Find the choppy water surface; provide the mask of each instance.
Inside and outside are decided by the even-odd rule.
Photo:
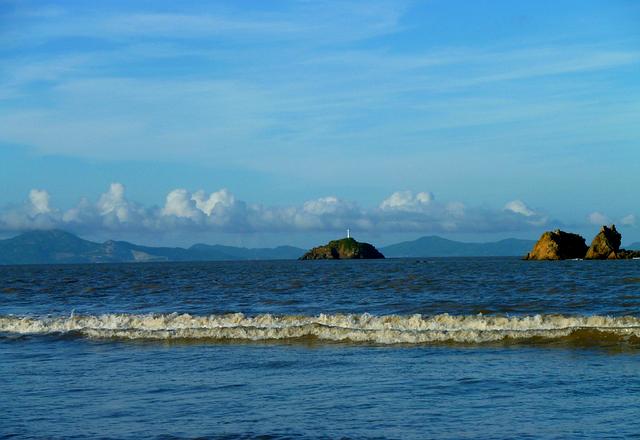
[[[630,437],[639,434],[640,380],[640,261],[603,261],[527,262],[509,258],[321,262],[234,262],[158,264],[0,267],[0,435],[23,437],[133,438],[154,437],[335,438],[397,438]]]

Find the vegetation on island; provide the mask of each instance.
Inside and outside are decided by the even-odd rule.
[[[381,259],[385,256],[372,245],[368,243],[359,242],[352,238],[342,238],[344,239],[330,241],[328,244],[314,248],[299,258],[302,260],[325,260],[329,259],[333,260],[340,259]]]

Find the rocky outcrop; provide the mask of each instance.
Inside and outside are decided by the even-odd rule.
[[[562,231],[558,229],[559,230],[544,232],[531,251],[525,257],[526,260],[560,260],[567,259],[584,258],[588,248],[584,238],[579,235]]]
[[[358,242],[352,238],[345,238],[340,240],[334,240],[323,246],[315,247],[302,256],[300,260],[315,260],[338,259],[380,259],[385,257],[372,244]]]
[[[590,247],[586,246],[585,239],[579,235],[558,230],[543,233],[542,235],[531,251],[525,257],[526,260],[551,260],[578,259],[604,260],[623,259],[640,259],[640,251],[620,249],[622,235],[616,229],[615,224],[610,227],[602,226],[600,231],[593,240]]]
[[[616,254],[616,259],[640,259],[640,251],[632,250],[620,249]]]
[[[600,231],[593,240],[585,256],[586,259],[595,259],[599,260],[610,259],[618,259],[619,257],[621,241],[621,234],[616,229],[615,225],[611,225],[611,227],[603,226]]]

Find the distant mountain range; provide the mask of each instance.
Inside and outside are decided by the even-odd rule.
[[[217,245],[196,244],[188,248],[142,246],[123,241],[109,241],[98,243],[82,239],[73,234],[57,230],[27,232],[13,238],[0,241],[0,264],[46,264],[69,263],[106,263],[129,262],[249,260],[297,259],[305,253],[305,249],[289,246],[281,246],[273,248],[247,248]],[[380,250],[387,258],[412,257],[445,257],[524,256],[535,244],[534,240],[509,239],[486,243],[468,243],[455,241],[436,236],[426,236],[416,240],[403,242],[380,248]],[[640,242],[629,245],[625,248],[640,250]]]
[[[0,241],[0,264],[44,264],[67,263],[99,263],[132,262],[242,260],[279,259],[296,259],[304,253],[304,249],[286,246],[252,249],[226,246],[198,244],[189,248],[151,247],[137,245],[123,241],[109,241],[102,243],[87,241],[67,232],[58,230],[28,232],[13,238]]]
[[[626,245],[626,249],[633,250],[640,250],[640,242],[636,242],[631,244],[627,246]]]
[[[492,256],[523,256],[530,251],[535,243],[535,240],[507,239],[495,242],[483,243],[468,243],[455,241],[436,236],[426,236],[416,240],[404,242],[388,246],[382,248],[381,251],[386,257],[469,257]]]

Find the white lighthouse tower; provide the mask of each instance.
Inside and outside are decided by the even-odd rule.
[[[350,230],[351,229],[347,228],[347,238],[350,238]]]

